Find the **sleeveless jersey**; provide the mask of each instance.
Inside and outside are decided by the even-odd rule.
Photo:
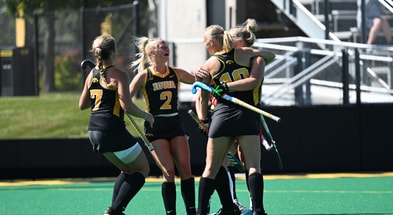
[[[232,136],[255,135],[259,135],[259,126],[260,122],[258,114],[250,110],[218,97],[217,103],[212,112],[211,121],[209,128],[209,137],[214,138],[225,136]],[[212,56],[217,58],[221,65],[218,73],[213,76],[213,80],[216,85],[223,81],[230,82],[250,77],[250,66],[242,65],[235,61],[236,49],[232,49],[229,53],[218,53]],[[254,106],[258,105],[260,98],[260,93],[261,85],[253,90],[228,92],[228,94]]]
[[[93,69],[93,75],[91,85],[89,88],[90,93],[91,107],[91,114],[89,124],[89,130],[110,131],[108,130],[120,131],[121,129],[125,129],[124,115],[124,111],[120,106],[118,94],[116,90],[105,88],[100,84],[100,75],[98,70]]]
[[[155,116],[169,116],[174,115],[178,113],[178,78],[176,72],[171,68],[167,66],[164,74],[159,73],[156,71],[154,71],[152,67],[147,68],[146,80],[145,81],[145,86],[143,89],[143,93],[146,103],[148,113],[149,112]]]
[[[250,76],[250,65],[242,65],[235,61],[236,49],[232,49],[229,53],[218,53],[213,56],[219,60],[221,67],[218,73],[214,75],[213,80],[216,85],[220,84],[220,82],[224,81],[228,83],[234,81],[247,78]],[[228,94],[252,105],[258,105],[260,101],[261,93],[261,84],[252,90],[246,91],[239,91],[229,92]]]

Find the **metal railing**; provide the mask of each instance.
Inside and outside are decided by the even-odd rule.
[[[329,26],[329,14],[330,12],[328,7],[325,7],[324,13],[325,17],[323,23],[314,15],[298,0],[272,0],[272,3],[289,19],[301,29],[304,33],[310,37],[314,38],[323,39],[331,39],[335,41],[341,41],[334,33],[330,32],[326,26]],[[317,44],[323,48],[321,44]]]
[[[321,39],[330,39],[336,41],[345,40],[350,41],[356,40],[357,35],[360,36],[362,42],[366,44],[367,36],[367,31],[365,23],[365,16],[361,16],[362,22],[362,26],[358,30],[356,25],[344,31],[338,31],[338,19],[346,19],[350,20],[354,18],[356,22],[356,16],[357,10],[346,11],[345,8],[338,10],[331,10],[331,3],[340,3],[344,5],[349,3],[356,4],[356,0],[347,1],[333,0],[271,0],[282,13],[302,30],[309,37]],[[393,13],[393,0],[378,0],[382,5],[387,13]],[[363,4],[360,9],[364,15],[365,7]],[[310,10],[304,5],[312,5]],[[321,4],[323,6],[323,10],[319,9]],[[319,44],[323,49],[322,44]]]
[[[369,45],[347,42],[340,42],[329,40],[315,39],[304,37],[288,37],[284,38],[258,39],[254,46],[260,48],[272,51],[277,54],[277,59],[265,67],[265,79],[262,94],[262,103],[269,105],[340,105],[366,103],[388,103],[393,102],[393,84],[392,77],[393,47],[385,46]],[[332,51],[328,50],[320,50],[320,45],[330,47]]]

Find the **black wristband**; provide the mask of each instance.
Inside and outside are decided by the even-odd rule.
[[[229,91],[229,88],[226,82],[222,81],[221,83],[220,81],[220,85],[222,85],[224,91],[227,92]]]

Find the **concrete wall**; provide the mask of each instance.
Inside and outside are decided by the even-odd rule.
[[[166,28],[166,35],[159,35],[168,41],[176,44],[175,49],[171,50],[174,55],[174,65],[182,68],[192,73],[197,68],[202,65],[206,58],[206,51],[203,44],[202,35],[206,26],[206,8],[205,1],[194,1],[173,0],[169,1],[163,1],[162,5],[166,3],[166,14],[160,15],[165,18],[167,21],[159,26],[159,28]]]

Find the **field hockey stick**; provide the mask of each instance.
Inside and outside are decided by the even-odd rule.
[[[236,167],[238,171],[243,172],[244,172],[244,168],[239,159],[234,155],[232,153],[228,151],[227,155],[226,153],[226,158]],[[199,125],[200,129],[202,129],[207,136],[208,130],[208,129],[206,125],[198,118],[195,112],[191,109],[188,112],[188,113],[195,122]]]
[[[276,154],[278,165],[279,169],[283,169],[283,166],[280,154],[279,153],[278,149],[276,145],[275,140],[274,140],[266,122],[263,115],[261,115],[261,120],[264,130],[265,130],[268,137],[268,141],[270,142],[271,146],[271,148],[273,148]],[[266,149],[266,146],[265,147]]]
[[[253,111],[260,114],[277,122],[279,122],[281,121],[280,117],[276,116],[272,114],[262,110],[247,103],[241,100],[231,96],[227,94],[225,94],[220,97],[226,100],[234,103],[238,105]],[[202,82],[194,82],[192,86],[192,93],[195,94],[196,94],[197,90],[196,89],[197,87],[209,92],[210,93],[212,93],[214,89],[211,87]]]
[[[266,140],[265,136],[263,134],[261,135],[262,137],[261,144],[263,145],[266,151],[271,151],[269,150],[273,149],[273,146],[269,144]]]
[[[90,59],[86,59],[81,62],[82,75],[83,81],[85,80],[87,76],[85,72],[86,69],[89,68],[91,69],[95,67],[95,63],[91,60]]]
[[[198,124],[199,128],[203,130],[204,134],[208,134],[208,129],[206,125],[199,119],[195,112],[191,109],[190,110],[189,108],[188,113],[194,121]]]
[[[133,118],[127,113],[124,115],[126,115],[131,123],[131,124],[136,131],[139,137],[141,138],[145,145],[149,150],[156,163],[162,170],[166,175],[169,175],[167,171],[160,161],[156,152],[153,146],[144,134],[139,128]]]
[[[81,66],[82,70],[85,70],[89,67],[91,69],[95,67],[95,64],[92,60],[86,59],[81,62]]]
[[[133,118],[127,113],[126,115],[130,121],[131,123],[131,124],[136,131],[137,133],[145,144],[147,148],[148,148],[150,152],[154,150],[154,148],[150,142],[147,138],[137,126],[137,125]]]

